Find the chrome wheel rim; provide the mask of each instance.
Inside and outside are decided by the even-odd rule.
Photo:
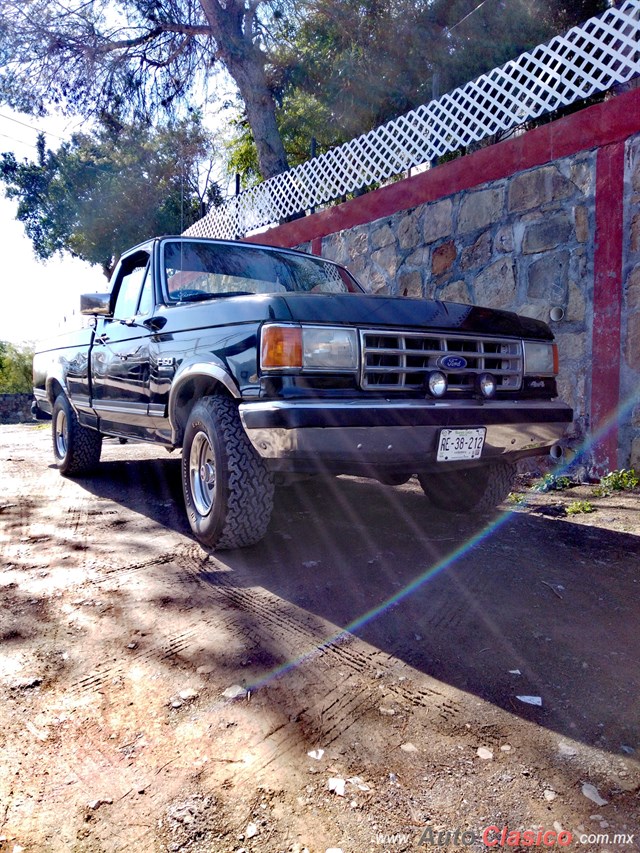
[[[192,442],[189,460],[189,475],[191,492],[196,510],[202,516],[208,515],[212,508],[216,479],[216,473],[214,456],[212,446],[206,433],[199,431]]]
[[[67,418],[64,410],[60,409],[57,414],[55,425],[55,443],[57,455],[60,459],[64,459],[66,456],[68,448],[68,435]]]

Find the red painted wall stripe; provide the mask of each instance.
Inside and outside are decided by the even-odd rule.
[[[491,146],[417,175],[320,212],[276,227],[246,240],[278,246],[296,246],[391,215],[397,212],[459,192],[471,189],[483,183],[506,178],[518,172],[587,150],[622,141],[640,130],[640,89],[614,97],[610,100],[530,131],[520,137]]]
[[[622,299],[623,211],[625,150],[624,141],[600,148],[597,155],[596,172],[596,223],[594,265],[594,302],[592,344],[591,434],[604,433],[594,449],[596,468],[601,474],[617,468],[618,429],[616,416],[620,398],[621,311]]]

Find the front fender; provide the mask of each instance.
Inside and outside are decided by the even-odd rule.
[[[212,360],[205,362],[193,362],[181,365],[172,382],[168,402],[168,416],[172,431],[172,439],[175,443],[179,443],[184,423],[184,419],[181,414],[184,395],[180,392],[186,391],[189,386],[209,388],[218,384],[223,386],[233,398],[240,399],[241,395],[237,384],[222,362]]]

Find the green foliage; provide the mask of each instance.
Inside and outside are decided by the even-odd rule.
[[[479,6],[474,0],[434,0],[431,9],[432,16],[446,29],[446,49],[436,57],[441,76],[440,87],[441,94],[505,63],[526,51],[592,16],[602,13],[608,8],[607,0],[578,0],[570,4],[553,0],[499,0]]]
[[[591,513],[596,511],[594,506],[587,500],[576,500],[567,506],[566,510],[568,515],[583,514]]]
[[[243,118],[231,121],[231,126],[234,130],[234,138],[226,145],[226,166],[229,176],[240,175],[242,189],[252,186],[260,181],[260,173],[256,148],[249,125]]]
[[[521,505],[525,503],[527,499],[525,494],[517,492],[512,492],[507,495],[507,502],[511,504],[517,505]]]
[[[539,492],[560,491],[572,487],[572,481],[567,476],[559,476],[553,472],[549,472],[534,486],[534,490]]]
[[[22,221],[38,258],[48,259],[58,252],[68,252],[93,264],[100,264],[108,276],[121,251],[153,235],[181,232],[221,200],[218,186],[212,183],[204,193],[200,189],[201,170],[212,155],[211,146],[203,129],[196,118],[156,130],[138,125],[126,125],[112,118],[106,119],[90,134],[78,134],[56,151],[46,150],[43,136],[38,139],[37,161],[18,161],[12,153],[2,154],[0,160],[0,180],[6,184],[6,196],[18,200],[17,220]]]
[[[635,489],[640,483],[640,479],[634,469],[621,469],[610,472],[601,479],[600,487],[604,489],[605,493],[609,491],[627,491]]]
[[[311,136],[317,137],[319,152],[364,132],[501,63],[571,25],[607,8],[607,0],[497,0],[478,4],[477,0],[246,0],[96,0],[78,3],[71,0],[4,0],[0,5],[0,102],[39,116],[52,107],[94,117],[105,111],[137,119],[180,114],[196,99],[201,106],[208,88],[215,89],[215,70],[221,62],[235,82],[245,107],[231,169],[240,169],[249,183],[258,171],[266,178],[287,168],[283,139],[293,164],[307,158]],[[65,238],[52,229],[53,244]],[[280,109],[276,120],[274,97]]]
[[[319,153],[368,130],[501,63],[571,25],[607,8],[607,0],[498,0],[478,4],[477,0],[182,0],[91,0],[79,3],[68,0],[4,0],[0,5],[0,102],[39,116],[52,107],[94,117],[106,111],[136,119],[181,114],[190,103],[202,104],[208,88],[215,89],[215,70],[221,62],[236,84],[244,105],[230,169],[245,172],[245,183],[279,173],[288,167],[283,139],[292,164],[307,160],[311,136],[317,139]],[[53,230],[50,236],[54,243],[64,238]]]
[[[347,140],[349,135],[332,132],[330,137],[326,131],[331,129],[333,120],[328,106],[313,96],[300,90],[293,90],[282,95],[277,117],[279,131],[287,152],[287,158],[290,166],[296,166],[311,158],[311,138],[316,137],[318,155]],[[230,175],[240,174],[242,188],[254,185],[261,179],[255,144],[248,123],[243,117],[231,123],[235,134],[227,146],[227,168]]]
[[[30,393],[33,387],[32,374],[33,349],[27,347],[18,347],[6,342],[0,341],[0,393]]]
[[[302,110],[324,146],[332,145],[368,130],[430,99],[432,72],[429,50],[440,30],[431,18],[428,3],[402,0],[390,3],[373,0],[315,0],[308,4],[308,12],[297,31],[292,44],[281,50],[279,71],[283,94],[282,110],[285,114],[293,104],[299,117]]]
[[[606,0],[585,0],[571,5],[549,0],[496,0],[479,6],[476,0],[308,0],[297,20],[289,16],[289,27],[269,54],[270,81],[278,104],[278,125],[291,166],[308,159],[311,136],[316,138],[319,154],[437,97],[495,67],[606,8]],[[231,169],[246,175],[246,184],[253,183],[258,169],[255,148],[245,125],[241,121],[231,149]]]
[[[185,107],[202,107],[220,82],[215,76],[223,66],[235,83],[257,144],[261,173],[266,178],[287,169],[286,155],[277,130],[274,100],[264,71],[270,45],[277,41],[296,13],[294,0],[120,0],[116,4],[105,0],[55,0],[4,0],[0,5],[0,102],[34,115],[44,115],[52,108],[95,118],[105,112],[124,116],[129,120],[165,120],[185,115]]]

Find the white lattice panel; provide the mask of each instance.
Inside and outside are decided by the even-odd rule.
[[[640,0],[628,0],[619,8],[611,9],[545,44],[455,90],[318,157],[245,191],[214,210],[185,232],[190,235],[223,238],[235,238],[374,183],[384,181],[406,170],[567,105],[627,81],[640,73]]]

